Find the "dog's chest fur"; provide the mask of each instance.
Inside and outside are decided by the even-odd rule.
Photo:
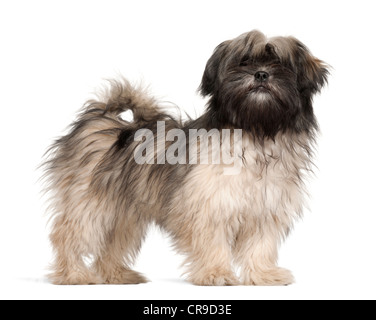
[[[235,175],[226,175],[222,173],[227,166],[221,165],[199,165],[191,171],[179,193],[180,203],[187,203],[186,211],[193,212],[199,212],[207,218],[220,223],[226,221],[231,224],[238,224],[250,219],[261,221],[270,220],[277,220],[288,226],[297,217],[301,215],[303,207],[304,191],[303,178],[310,169],[309,150],[308,140],[305,136],[279,135],[274,141],[268,140],[261,144],[253,141],[249,136],[244,136],[242,154],[236,155],[243,158],[241,172]],[[181,197],[186,199],[182,201]]]

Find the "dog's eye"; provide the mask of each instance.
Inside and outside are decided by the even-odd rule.
[[[250,65],[249,64],[249,58],[247,57],[245,57],[240,61],[239,66],[240,66],[242,67]]]

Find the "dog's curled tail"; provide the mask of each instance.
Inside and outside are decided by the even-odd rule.
[[[122,78],[121,80],[108,80],[110,86],[102,92],[101,97],[98,101],[90,100],[87,102],[81,115],[82,117],[100,114],[103,116],[112,116],[117,117],[122,113],[126,111],[131,110],[133,114],[133,123],[140,124],[160,118],[163,113],[160,108],[157,101],[150,95],[148,93],[146,89],[140,86],[131,85],[127,79]]]

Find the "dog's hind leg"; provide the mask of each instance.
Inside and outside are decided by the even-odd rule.
[[[63,217],[57,220],[50,238],[55,251],[55,259],[53,264],[51,267],[52,273],[48,275],[49,279],[55,284],[60,285],[79,285],[98,284],[103,283],[103,280],[88,267],[84,262],[83,258],[89,255],[89,249],[87,246],[87,242],[83,240],[85,233],[88,234],[83,228],[82,224],[78,221],[70,220]]]
[[[52,266],[53,273],[49,276],[53,283],[60,284],[87,284],[104,283],[102,279],[85,264],[83,258],[92,256],[96,257],[102,251],[109,231],[114,228],[115,214],[107,208],[107,204],[91,186],[93,180],[95,168],[116,141],[118,134],[115,121],[111,119],[102,117],[94,117],[95,113],[91,112],[94,118],[84,119],[76,123],[71,133],[57,141],[53,147],[50,159],[46,163],[46,173],[48,184],[47,190],[50,194],[50,207],[53,212],[52,220],[51,243],[55,252],[55,260]]]
[[[134,214],[132,215],[125,215],[118,219],[113,231],[108,236],[102,252],[96,258],[94,265],[95,270],[107,284],[136,284],[148,282],[148,280],[141,274],[130,269],[139,252],[147,230],[147,222],[140,222],[140,219]]]

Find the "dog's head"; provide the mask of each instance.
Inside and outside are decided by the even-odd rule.
[[[322,87],[326,83],[329,72],[327,66],[320,60],[312,56],[306,46],[293,37],[279,37],[268,39],[261,33],[257,31],[252,31],[232,40],[226,41],[219,45],[207,63],[199,90],[203,96],[210,96],[209,111],[216,126],[230,126],[243,129],[263,138],[273,138],[278,132],[290,130],[295,132],[310,131],[317,128],[312,106],[312,98]]]

